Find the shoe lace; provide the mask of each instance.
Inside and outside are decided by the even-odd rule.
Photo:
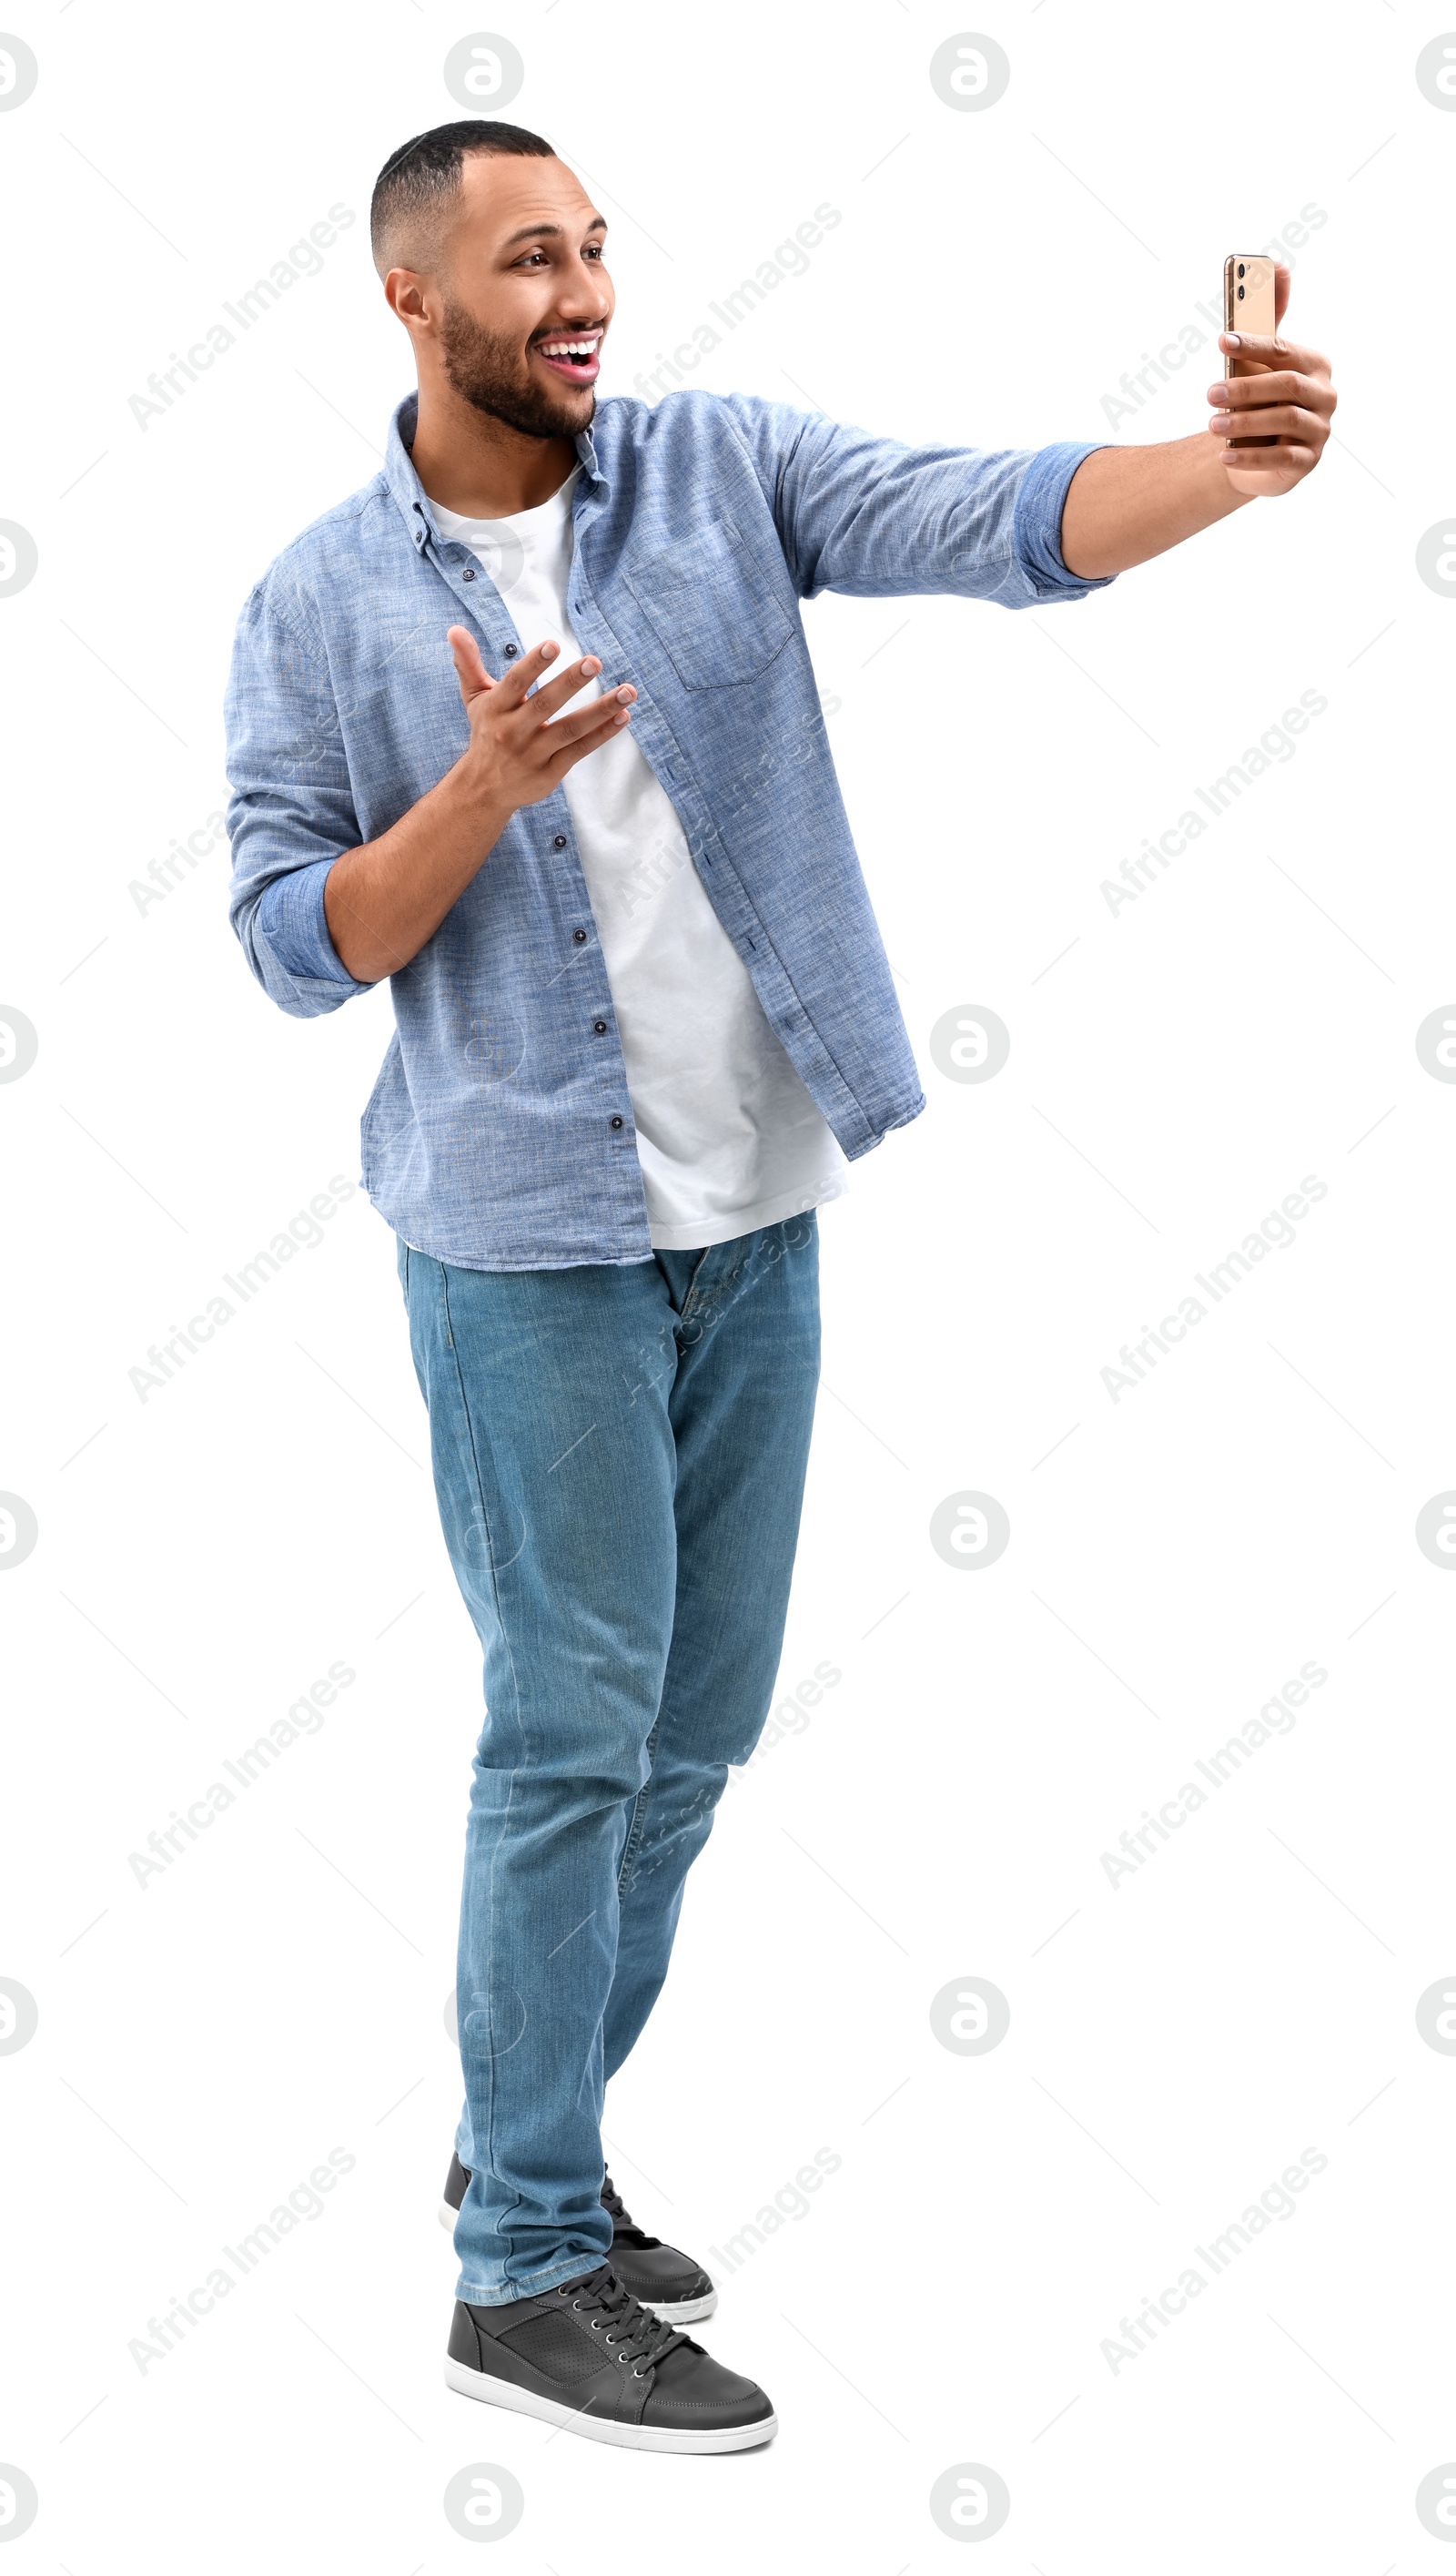
[[[633,2221],[609,2173],[605,2176],[600,2198],[613,2220],[614,2234],[628,2237],[639,2251],[657,2248],[661,2240],[650,2236]]]
[[[577,2281],[560,2285],[556,2294],[585,2316],[590,2325],[601,2330],[616,2359],[634,2363],[640,2377],[645,2366],[656,2366],[669,2351],[689,2339],[644,2308],[625,2288],[606,2264]]]

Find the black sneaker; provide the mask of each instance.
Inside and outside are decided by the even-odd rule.
[[[678,2453],[722,2453],[754,2447],[773,2439],[778,2424],[769,2399],[758,2386],[714,2361],[696,2342],[666,2325],[629,2294],[609,2264],[546,2293],[492,2307],[456,2302],[445,2366],[446,2383],[460,2393],[550,2422],[592,2439],[641,2450]]]
[[[600,2197],[614,2221],[610,2265],[633,2298],[669,2324],[680,2326],[705,2319],[715,2311],[719,2299],[710,2275],[685,2254],[638,2229],[607,2174]],[[439,2213],[441,2223],[452,2232],[471,2176],[453,2153]]]

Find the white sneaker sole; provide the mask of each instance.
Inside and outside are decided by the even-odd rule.
[[[539,2419],[593,2440],[636,2450],[678,2454],[721,2454],[761,2446],[776,2436],[779,2422],[774,2414],[747,2424],[696,2431],[617,2421],[586,2414],[469,2367],[446,2356],[445,2383],[459,2394]]]
[[[659,2319],[675,2326],[681,2326],[710,2317],[717,2310],[718,2294],[714,2288],[698,2298],[676,2302],[662,2302],[643,2300],[639,2302]]]
[[[706,2319],[715,2313],[718,2303],[717,2290],[713,2289],[696,2299],[674,2302],[641,2301],[657,2318],[674,2326],[683,2326]],[[452,2235],[458,2213],[448,2202],[442,2201],[439,2210],[440,2222]]]

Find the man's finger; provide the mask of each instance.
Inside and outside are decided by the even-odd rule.
[[[602,665],[598,657],[590,656],[583,660],[575,660],[537,687],[527,701],[530,710],[544,717],[554,714],[601,672]]]
[[[523,654],[512,663],[499,682],[495,683],[502,707],[518,705],[523,701],[533,684],[542,678],[559,655],[559,646],[554,639],[546,638]]]
[[[456,626],[446,631],[460,685],[462,698],[467,707],[475,697],[496,686],[484,668],[477,641],[466,629]]]
[[[620,688],[544,725],[536,747],[549,755],[559,742],[575,742],[585,733],[605,725],[608,730],[618,717],[626,713],[635,700],[636,693],[630,684],[623,684]]]
[[[1273,405],[1255,412],[1215,410],[1208,424],[1214,435],[1236,439],[1251,437],[1323,442],[1327,423],[1318,415],[1298,405]]]
[[[1329,377],[1330,361],[1321,353],[1272,335],[1256,335],[1239,332],[1219,334],[1219,346],[1225,353],[1272,368],[1283,368],[1314,377]]]
[[[546,764],[547,774],[557,779],[584,757],[624,730],[630,720],[630,708],[618,704],[613,697],[594,702],[592,709],[579,717],[563,719],[547,728],[545,740],[550,752]],[[569,726],[571,731],[565,743],[559,741]]]
[[[1256,377],[1238,377],[1215,382],[1207,390],[1207,400],[1215,408],[1244,408],[1281,403],[1297,403],[1314,410],[1329,390],[1316,380],[1288,371],[1271,371]]]
[[[1261,452],[1255,447],[1226,449],[1221,461],[1243,488],[1257,483],[1272,494],[1288,490],[1292,484],[1314,470],[1319,460],[1319,451],[1301,444],[1280,442],[1278,446]]]

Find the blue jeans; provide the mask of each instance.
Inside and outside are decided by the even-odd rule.
[[[484,1649],[485,1720],[473,1766],[458,1958],[457,2003],[466,2098],[456,2149],[472,2176],[455,2231],[460,2298],[487,2305],[539,2293],[598,2265],[611,2249],[611,2220],[601,2204],[603,2088],[641,2032],[665,1977],[687,1870],[707,1839],[728,1768],[748,1759],[766,1719],[781,1650],[819,1368],[817,1224],[813,1212],[700,1251],[660,1251],[648,1262],[509,1272],[457,1268],[399,1244],[413,1355],[429,1413],[436,1491],[451,1562]]]

